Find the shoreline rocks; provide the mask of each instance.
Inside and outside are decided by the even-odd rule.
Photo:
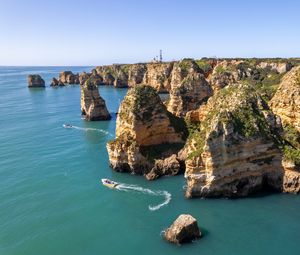
[[[99,94],[98,87],[93,79],[94,78],[88,78],[81,87],[81,111],[83,116],[84,114],[85,119],[89,121],[104,120],[110,120],[111,116],[108,111],[106,107],[105,101]]]
[[[31,88],[45,87],[45,82],[40,75],[36,74],[31,74],[33,75],[28,75],[27,82],[28,80],[28,87]]]
[[[172,243],[179,244],[190,242],[201,237],[202,235],[200,230],[198,226],[197,220],[192,216],[188,214],[181,214],[173,223],[170,227],[165,230],[164,237],[167,241]]]

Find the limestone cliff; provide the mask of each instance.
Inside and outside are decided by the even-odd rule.
[[[276,62],[268,62],[262,61],[256,66],[259,68],[265,69],[269,69],[277,72],[283,74],[281,73],[285,73],[291,70],[292,66],[292,64],[291,63],[286,61]]]
[[[147,69],[147,68],[146,64],[132,64],[134,65],[129,65],[128,74],[128,86],[130,87],[134,87],[137,85],[142,83],[144,78],[145,73]]]
[[[143,83],[151,85],[154,88],[159,92],[167,92],[170,90],[171,84],[171,74],[173,67],[173,62],[169,63],[151,63],[147,64],[147,70],[144,75],[143,79]]]
[[[284,124],[292,125],[300,132],[300,66],[294,68],[284,76],[280,85],[274,96],[270,102],[270,106],[274,112],[276,114],[280,116]]]
[[[120,106],[116,124],[116,139],[107,144],[110,164],[114,170],[131,172],[139,174],[147,174],[155,165],[157,160],[163,160],[177,153],[183,146],[187,131],[182,120],[178,119],[167,111],[159,96],[152,87],[144,85],[139,85],[129,90],[126,96]],[[160,172],[150,179],[158,177]]]
[[[206,80],[203,74],[203,72],[196,63],[192,60],[182,60],[182,61],[175,63],[171,74],[171,82],[170,99],[167,105],[169,111],[177,116],[183,117],[189,111],[197,109],[202,104],[206,102],[208,98],[212,95],[212,91],[211,87]]]
[[[84,115],[86,120],[92,121],[99,120],[109,120],[111,117],[106,107],[105,100],[101,98],[99,94],[98,87],[93,79],[94,78],[88,78],[81,87],[81,109],[82,115]]]
[[[187,180],[187,184],[186,197],[210,197],[225,196],[229,197],[238,196],[245,196],[266,186],[269,186],[277,190],[283,190],[284,173],[284,169],[282,165],[282,153],[279,148],[282,144],[282,140],[279,134],[282,130],[281,126],[280,119],[273,114],[264,100],[252,89],[248,86],[240,84],[227,87],[216,93],[213,97],[209,99],[207,105],[201,107],[198,116],[201,123],[198,130],[192,134],[185,148],[188,153],[185,176]]]

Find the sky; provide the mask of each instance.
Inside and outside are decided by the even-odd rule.
[[[300,1],[296,0],[197,0],[54,0],[0,0],[0,65],[42,65],[61,66],[76,65],[91,66],[116,63],[132,63],[149,61],[158,54],[160,49],[163,51],[163,59],[167,61],[189,57],[193,58],[212,57],[300,57]]]

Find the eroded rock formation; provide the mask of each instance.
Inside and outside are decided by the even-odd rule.
[[[65,84],[58,80],[54,77],[53,76],[50,86],[54,87],[61,86],[65,86]]]
[[[81,83],[79,81],[79,74],[74,74],[70,71],[64,71],[59,74],[59,81],[65,84],[77,84]]]
[[[280,119],[273,114],[264,100],[252,89],[248,86],[240,84],[227,87],[219,91],[213,97],[209,99],[207,105],[201,107],[199,111],[198,117],[200,121],[200,130],[194,132],[186,147],[188,154],[186,161],[186,169],[185,176],[187,180],[187,184],[186,197],[193,197],[199,196],[206,197],[210,197],[225,196],[229,197],[238,196],[246,196],[256,191],[261,189],[266,185],[281,192],[283,184],[284,169],[282,165],[282,153],[279,147],[282,143],[280,136],[278,134],[282,129]]]
[[[201,237],[201,233],[196,219],[192,216],[188,214],[181,214],[173,223],[169,228],[165,230],[164,235],[165,239],[170,242],[172,243],[179,244],[190,242],[196,239]]]
[[[170,90],[171,86],[171,74],[173,67],[173,62],[169,63],[151,63],[147,64],[147,70],[144,75],[143,79],[143,83],[151,85],[156,91],[161,92],[167,92]]]
[[[294,68],[284,76],[280,85],[274,96],[269,103],[274,113],[280,116],[284,124],[291,125],[297,129],[300,133],[300,66]]]
[[[130,65],[128,71],[128,86],[130,87],[134,87],[137,85],[142,83],[144,78],[145,73],[147,69],[147,65],[145,64],[132,64],[134,65]]]
[[[32,75],[28,75],[28,86],[29,88],[40,87],[45,87],[45,82],[40,75],[36,74]]]
[[[183,117],[189,111],[197,109],[202,104],[206,102],[213,92],[210,86],[204,77],[203,72],[196,63],[192,60],[182,60],[182,61],[175,63],[172,70],[171,79],[171,84],[170,99],[167,107],[169,111],[177,116]]]
[[[147,174],[154,166],[156,160],[162,160],[169,157],[173,154],[178,152],[183,146],[187,131],[183,121],[169,113],[156,92],[152,87],[144,85],[139,85],[129,90],[119,109],[116,126],[116,139],[107,144],[110,164],[114,170],[131,172],[139,174]],[[159,174],[154,178],[158,178]]]
[[[111,116],[108,111],[104,100],[101,96],[100,98],[98,87],[93,79],[94,78],[88,78],[81,87],[81,109],[82,115],[84,115],[86,120],[92,121],[99,120],[107,120],[111,119]]]
[[[281,74],[289,71],[293,68],[292,67],[291,63],[287,62],[263,62],[265,61],[261,62],[256,66],[259,68],[265,69],[267,68],[277,72]]]

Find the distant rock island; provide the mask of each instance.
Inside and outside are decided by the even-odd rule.
[[[36,74],[31,74],[33,75],[28,75],[28,86],[29,88],[40,87],[45,87],[45,82],[40,75]]]

